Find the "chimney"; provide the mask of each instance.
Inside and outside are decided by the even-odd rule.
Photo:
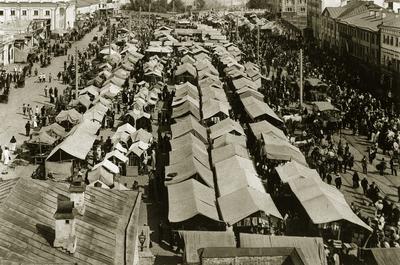
[[[74,203],[67,198],[63,199],[58,199],[57,206],[57,210],[54,215],[55,221],[55,234],[54,247],[66,252],[70,253],[70,254],[75,252],[76,248],[77,239],[75,233],[75,215],[73,210],[74,208]]]
[[[74,178],[73,179],[70,185],[69,190],[70,196],[70,200],[74,203],[74,207],[80,215],[83,215],[85,211],[85,196],[86,184],[84,183],[81,175],[79,175]]]

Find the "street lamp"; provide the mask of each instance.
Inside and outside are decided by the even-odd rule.
[[[140,235],[138,236],[139,242],[141,246],[140,245],[141,249],[141,252],[143,252],[144,245],[146,238],[145,234],[144,236],[144,231],[142,230]]]

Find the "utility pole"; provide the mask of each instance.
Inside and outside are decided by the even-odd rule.
[[[111,19],[107,20],[109,21],[109,57],[111,60]]]
[[[236,18],[236,43],[239,39],[238,24],[238,15]]]
[[[75,76],[75,99],[78,99],[78,92],[79,88],[77,87],[79,86],[78,75],[79,70],[78,67],[79,63],[78,65],[78,48],[76,45],[75,50],[75,73],[76,71]]]
[[[149,0],[149,8],[148,13],[149,11],[148,16],[148,26],[150,26],[150,18],[151,4],[151,0]]]
[[[257,58],[258,64],[260,67],[260,26],[258,23],[257,28]]]
[[[303,49],[300,49],[300,54],[299,58],[300,62],[300,108],[302,108],[303,104]]]

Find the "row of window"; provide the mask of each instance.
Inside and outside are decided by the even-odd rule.
[[[355,28],[344,26],[346,25],[339,25],[339,32],[342,33],[350,35],[352,37],[354,37],[364,41],[371,42],[371,44],[374,44],[379,45],[379,38],[376,37],[375,33],[370,33],[366,31],[362,30],[359,30]]]
[[[382,40],[383,44],[385,44],[398,47],[399,45],[399,38],[397,37],[394,38],[393,36],[388,36],[390,35],[383,34],[383,38]]]
[[[28,12],[28,10],[22,10],[21,15],[23,16],[27,16]],[[16,10],[12,9],[11,11],[10,9],[10,14],[11,16],[15,16],[16,14]],[[33,10],[33,16],[39,16],[39,10]],[[50,10],[45,10],[45,16],[50,16]],[[5,15],[5,11],[4,10],[0,10],[0,16],[4,16]]]
[[[392,58],[388,56],[384,55],[383,58],[383,63],[382,61],[383,65],[384,65],[394,70],[400,71],[400,60],[398,60],[394,58]]]
[[[286,12],[292,12],[295,10],[291,7],[287,7],[286,10]],[[305,12],[306,11],[305,7],[300,7],[300,12]]]

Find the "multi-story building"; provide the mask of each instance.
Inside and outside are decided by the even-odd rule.
[[[382,78],[388,85],[392,90],[396,86],[400,85],[400,18],[397,14],[393,20],[383,23],[379,25],[380,31],[380,58],[382,74]],[[400,91],[397,92],[400,94]]]
[[[9,0],[9,1],[0,1],[0,25],[3,24],[37,20],[46,21],[49,26],[50,30],[65,30],[74,26],[75,20],[75,6],[76,0]]]
[[[100,0],[79,0],[77,3],[77,15],[85,14],[89,14],[94,13],[100,8]]]
[[[340,18],[361,12],[373,7],[379,8],[379,6],[373,4],[373,2],[361,1],[354,1],[344,6],[334,7],[328,7],[322,12],[319,36],[321,43],[322,47],[330,48],[335,50],[339,47],[339,43],[338,24],[337,22]]]
[[[338,49],[340,54],[344,55],[348,55],[358,59],[363,62],[376,66],[380,66],[380,32],[378,26],[383,23],[393,20],[395,18],[395,14],[386,10],[372,6],[371,8],[357,13],[358,14],[352,14],[340,17],[337,21],[338,25],[339,41],[339,45]]]
[[[347,2],[347,0],[307,0],[307,24],[308,28],[312,30],[313,34],[313,38],[320,39],[321,17],[323,11],[328,7],[337,7],[344,6]]]
[[[10,35],[0,35],[0,65],[6,65],[14,63],[14,36]]]
[[[281,0],[280,3],[281,4],[280,11],[282,15],[282,17],[291,16],[307,16],[307,0]]]

